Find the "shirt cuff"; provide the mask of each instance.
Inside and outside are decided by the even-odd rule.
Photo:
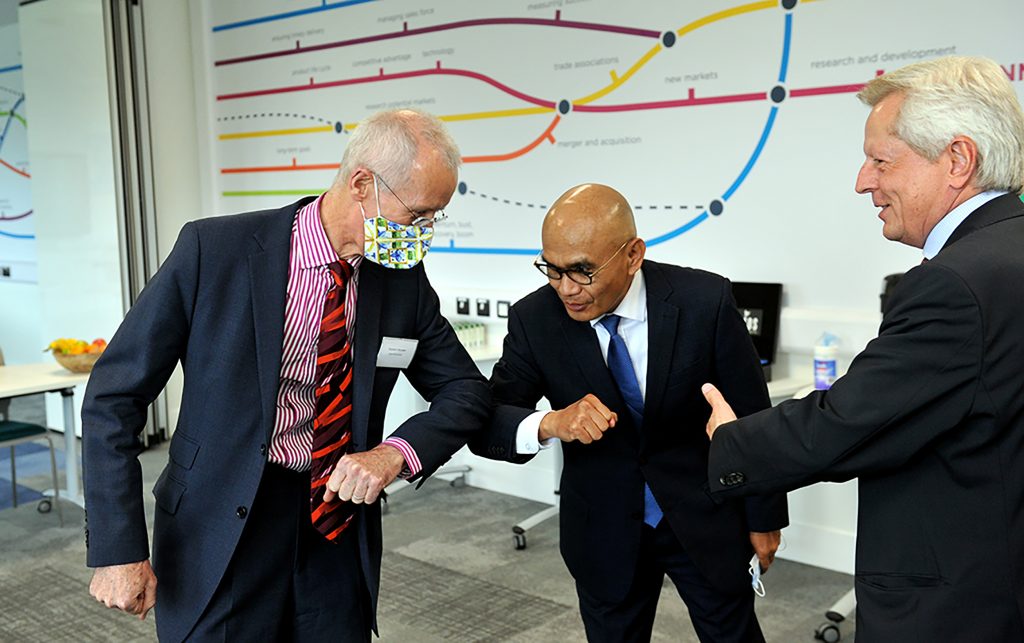
[[[403,479],[407,479],[413,477],[421,471],[422,466],[416,452],[406,440],[396,437],[391,437],[381,442],[399,450],[402,454],[405,460],[405,464],[398,477]]]
[[[522,455],[535,454],[542,450],[550,448],[558,438],[552,438],[542,441],[539,440],[539,426],[544,416],[552,411],[536,411],[522,420],[518,426],[516,438],[516,453]]]

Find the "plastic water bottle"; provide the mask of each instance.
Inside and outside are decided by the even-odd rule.
[[[838,338],[834,335],[825,331],[819,338],[814,348],[814,389],[823,390],[830,388],[837,377]]]

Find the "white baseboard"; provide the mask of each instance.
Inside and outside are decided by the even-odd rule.
[[[854,574],[855,544],[855,535],[845,532],[818,525],[794,523],[784,530],[785,549],[777,554],[778,558],[848,574]]]
[[[554,452],[550,450],[541,453],[528,463],[520,465],[486,459],[472,454],[466,449],[462,449],[452,458],[450,465],[468,465],[472,470],[466,474],[466,483],[474,487],[548,504],[554,504],[556,497],[554,492],[557,485]]]

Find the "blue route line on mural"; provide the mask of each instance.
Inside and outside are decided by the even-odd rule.
[[[727,201],[735,192],[748,176],[758,158],[763,150],[777,114],[778,108],[773,106],[770,111],[769,115],[761,136],[755,149],[750,158],[738,177],[726,192],[724,193],[722,198]]]
[[[7,237],[17,239],[35,239],[35,235],[27,234],[19,234],[11,233],[0,231],[0,237]]]
[[[792,26],[792,14],[786,14],[785,19],[785,31],[782,58],[780,67],[779,78],[779,83],[785,83],[787,75],[789,61]]]
[[[11,122],[14,118],[16,109],[23,103],[25,98],[23,94],[9,110],[8,116],[4,125],[2,132],[0,132],[0,151],[2,151],[4,141],[5,141]]]
[[[216,32],[228,30],[301,16],[368,3],[377,1],[375,0],[345,0],[345,1],[329,3],[325,1],[319,6],[284,13],[276,14],[230,23],[214,26],[211,31]]]
[[[763,151],[774,125],[778,110],[778,106],[772,106],[758,142],[749,159],[737,177],[722,196],[723,201],[728,201],[747,178]],[[450,240],[448,246],[432,246],[432,252],[455,254],[518,255],[534,256],[540,252],[540,248],[506,248],[456,247],[454,240]],[[659,236],[646,240],[647,247],[664,243],[689,231],[709,218],[709,207],[681,226]],[[781,67],[779,77],[779,82],[784,82],[789,62],[790,43],[792,36],[792,14],[787,13],[785,17],[785,27]]]
[[[0,68],[0,74],[10,72],[17,71],[23,69],[21,64],[11,66],[5,67]]]

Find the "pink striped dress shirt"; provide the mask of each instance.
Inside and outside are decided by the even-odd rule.
[[[320,217],[321,196],[298,211],[292,228],[279,391],[277,397],[275,425],[269,452],[269,461],[297,471],[310,470],[315,408],[315,366],[320,322],[325,299],[333,283],[327,265],[339,259],[325,234]],[[353,277],[348,285],[345,300],[349,339],[353,343],[356,330],[356,307],[359,273],[363,257],[356,256],[346,259],[353,269]],[[406,459],[402,477],[414,476],[422,467],[412,445],[400,438],[390,438],[383,442],[398,449]]]

